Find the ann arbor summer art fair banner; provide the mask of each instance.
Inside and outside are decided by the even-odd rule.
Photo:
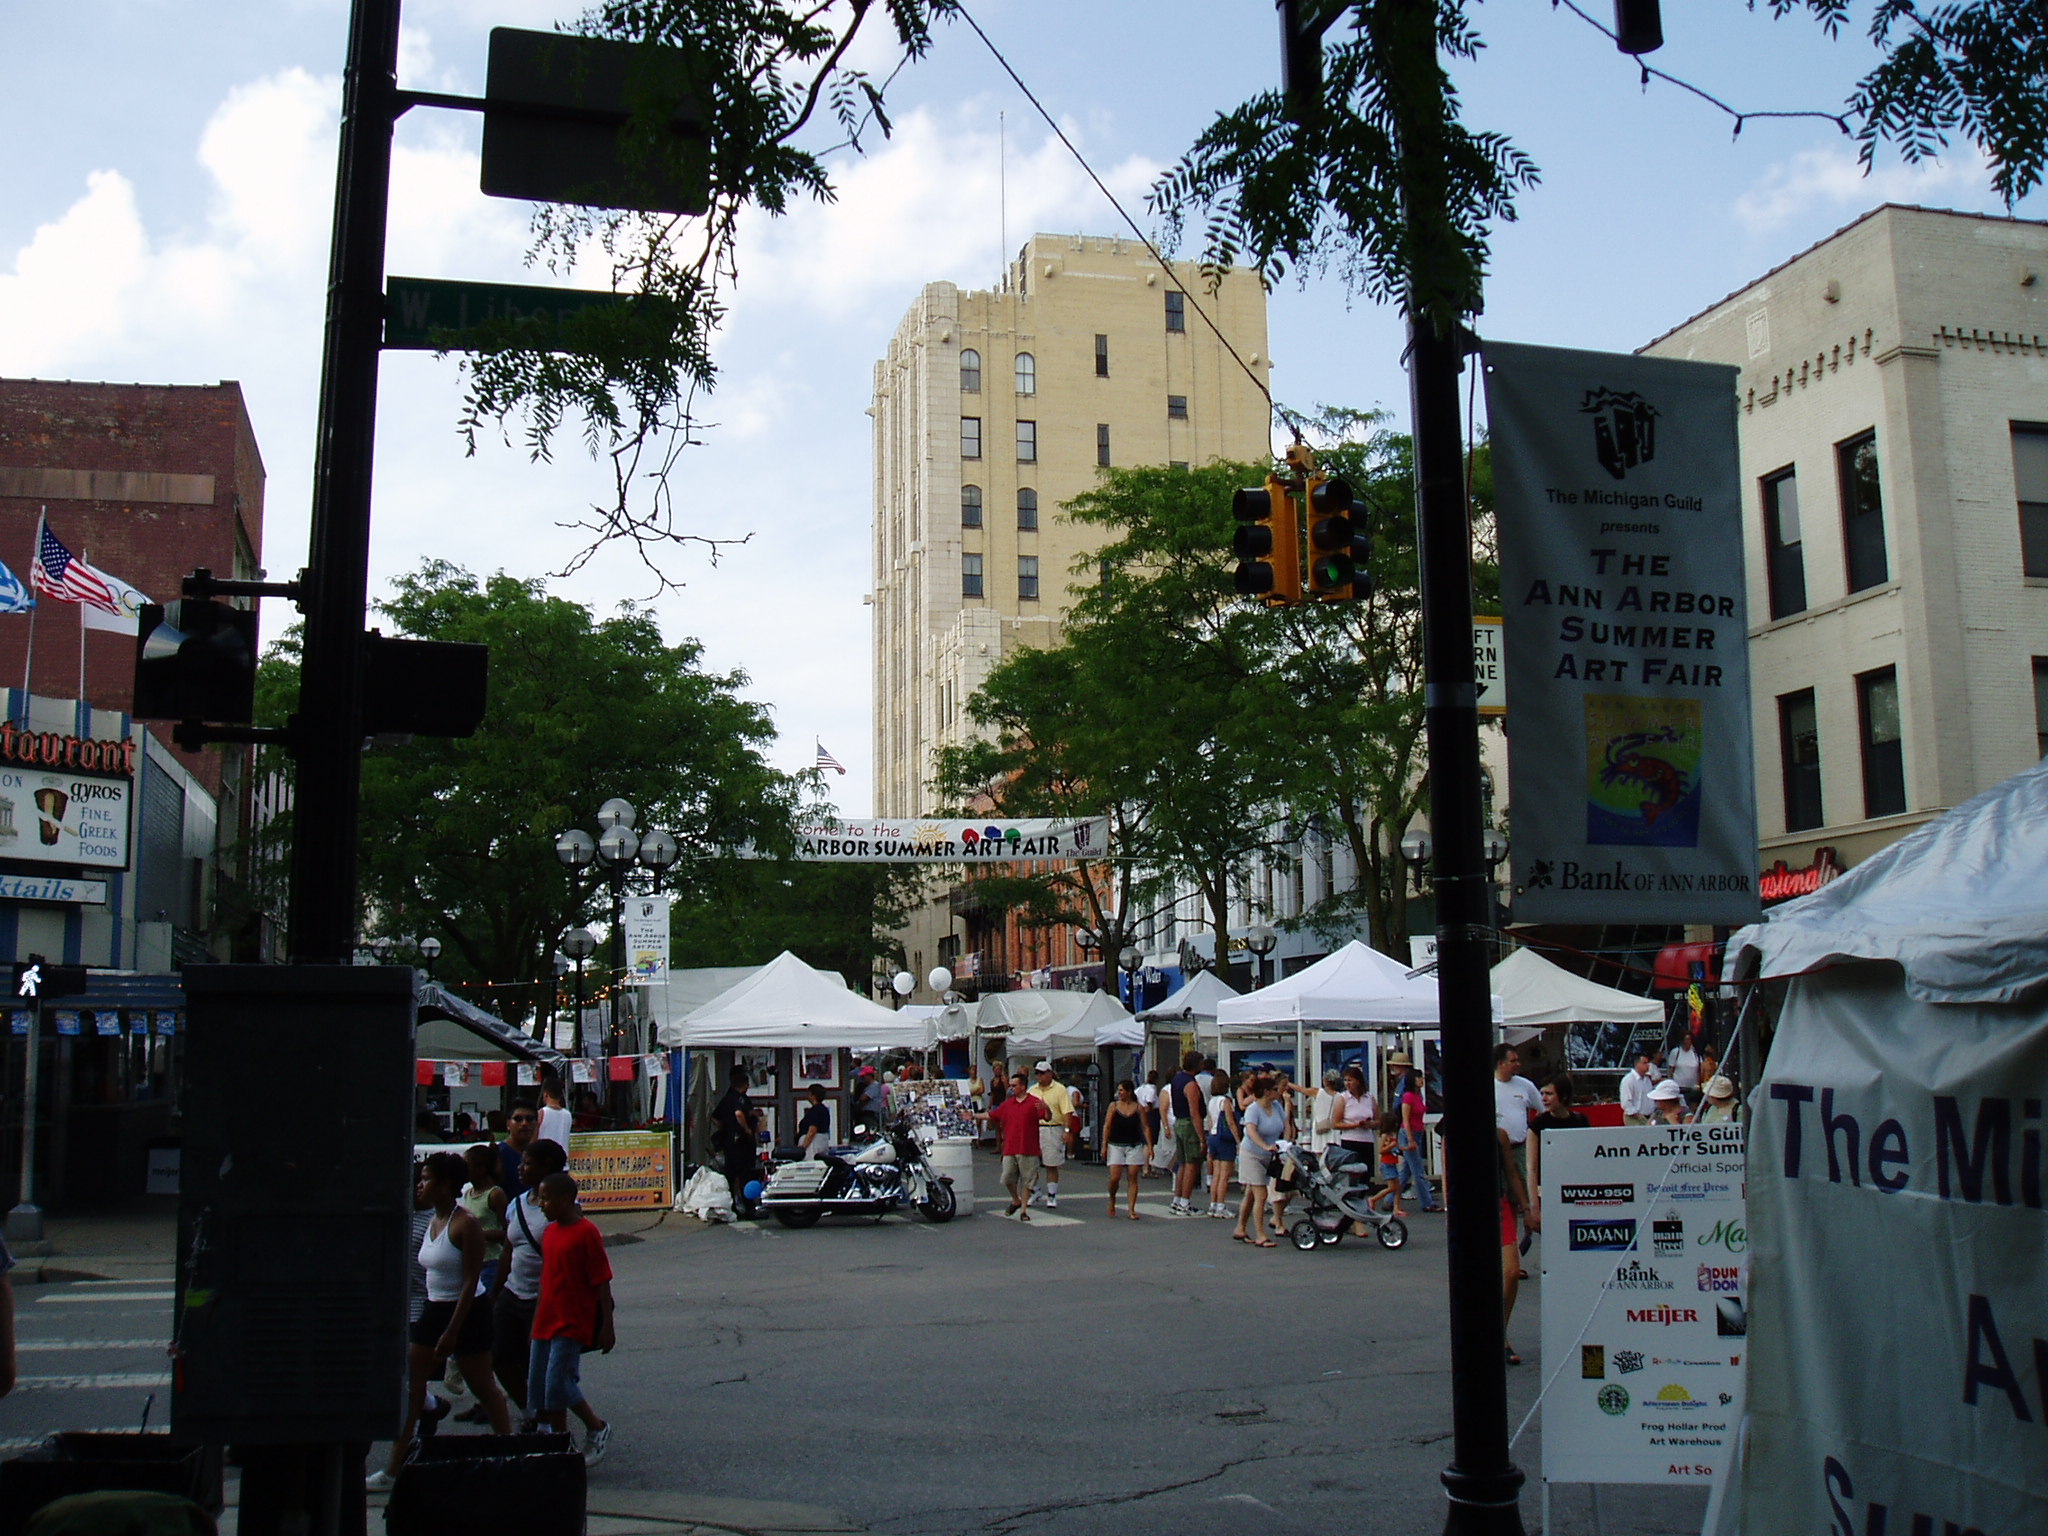
[[[1507,680],[1515,915],[1518,921],[1743,923],[1757,916],[1755,810],[1734,367],[1730,366],[1487,342],[1484,369],[1497,489]]]
[[[1088,861],[1108,856],[1107,818],[1064,820],[1036,819],[1022,820],[843,820],[799,826],[796,856],[799,860],[847,862],[1013,862],[1043,860]]]

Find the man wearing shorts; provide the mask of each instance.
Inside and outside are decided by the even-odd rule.
[[[1043,1102],[1048,1113],[1039,1128],[1040,1157],[1046,1180],[1044,1203],[1048,1209],[1057,1209],[1060,1169],[1066,1160],[1067,1137],[1076,1112],[1073,1100],[1067,1088],[1055,1077],[1051,1060],[1041,1060],[1036,1064],[1037,1082],[1028,1093]]]
[[[1184,1054],[1181,1070],[1175,1073],[1170,1084],[1174,1140],[1180,1164],[1176,1177],[1175,1192],[1168,1214],[1185,1217],[1193,1216],[1192,1195],[1205,1164],[1201,1128],[1205,1107],[1202,1089],[1196,1074],[1203,1060],[1198,1052],[1190,1050]]]
[[[1016,1215],[1020,1221],[1029,1222],[1028,1205],[1040,1174],[1040,1129],[1047,1112],[1044,1101],[1027,1092],[1025,1077],[1020,1071],[1012,1078],[1010,1094],[981,1117],[997,1127],[1002,1154],[1002,1181],[1012,1198],[1004,1215]]]

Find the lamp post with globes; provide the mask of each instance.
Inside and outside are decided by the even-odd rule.
[[[584,964],[596,949],[597,939],[588,928],[579,926],[569,930],[561,940],[558,962],[564,957],[574,965],[575,983],[572,1022],[571,1055],[578,1056],[582,1054],[583,988]]]
[[[1260,924],[1252,926],[1247,932],[1245,938],[1247,948],[1254,957],[1254,972],[1253,985],[1255,990],[1269,984],[1266,968],[1268,958],[1277,946],[1278,940],[1277,932],[1270,925]]]
[[[620,997],[627,975],[623,919],[627,880],[635,869],[650,871],[652,887],[658,891],[662,877],[680,856],[676,838],[665,830],[636,831],[637,810],[629,801],[613,796],[602,803],[594,816],[600,830],[596,838],[582,828],[571,828],[558,835],[554,846],[559,861],[575,876],[595,866],[595,871],[610,887],[610,936],[613,972],[610,999],[609,1049],[616,1053],[624,1036],[620,1018]],[[579,1051],[581,1018],[579,1007],[578,1032]]]

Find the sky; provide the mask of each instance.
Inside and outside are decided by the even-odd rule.
[[[0,1],[0,376],[242,385],[268,470],[264,566],[279,579],[304,565],[346,4],[341,0]],[[846,815],[872,809],[869,406],[874,362],[925,282],[988,288],[1031,231],[1121,234],[1123,222],[966,26],[942,24],[932,56],[899,75],[888,96],[894,137],[830,159],[837,200],[746,221],[704,443],[677,470],[676,501],[692,530],[746,541],[711,560],[690,546],[663,558],[680,589],[653,602],[667,639],[701,641],[708,668],[741,674],[780,732],[768,755],[784,770],[808,769],[820,742],[850,770],[827,788]],[[1551,0],[1485,0],[1472,8],[1487,49],[1455,72],[1469,124],[1507,133],[1543,170],[1517,221],[1496,229],[1482,336],[1592,349],[1635,349],[1884,201],[2002,213],[1973,153],[1912,167],[1887,150],[1867,176],[1837,127],[1808,119],[1751,120],[1741,132],[1714,106],[1639,74],[1608,40]],[[974,16],[1148,236],[1144,192],[1215,116],[1278,80],[1277,28],[1266,0],[970,0]],[[532,578],[559,572],[582,545],[564,525],[609,492],[609,475],[567,434],[550,464],[497,441],[465,456],[456,361],[388,352],[381,367],[371,598],[427,557]],[[397,133],[387,271],[408,276],[556,282],[525,267],[530,207],[480,195],[474,117],[415,109]],[[1650,61],[1744,111],[1839,108],[1872,55],[1859,30],[1832,42],[1804,16],[1776,22],[1740,0],[1686,0],[1664,6],[1667,46]],[[1292,408],[1339,404],[1407,412],[1400,318],[1311,273],[1273,291],[1269,318],[1274,394]],[[480,95],[490,26],[551,27],[575,11],[560,0],[408,0],[400,85]],[[636,556],[614,549],[549,588],[603,612],[655,594]],[[852,58],[880,78],[895,62],[877,27]],[[2038,194],[2013,211],[2048,217]]]

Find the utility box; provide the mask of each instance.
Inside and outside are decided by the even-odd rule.
[[[207,965],[185,967],[186,1016],[172,1412],[174,1434],[200,1443],[277,1444],[391,1439],[401,1427],[405,1383],[416,1006],[414,970],[403,967]]]

